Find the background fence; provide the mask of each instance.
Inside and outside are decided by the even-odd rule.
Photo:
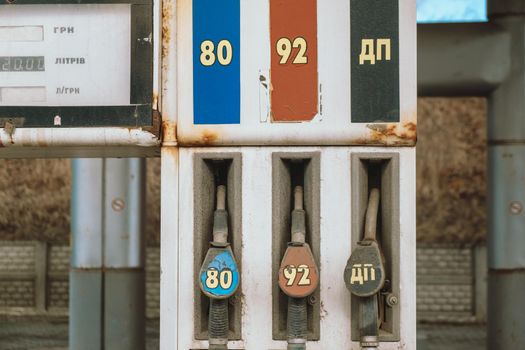
[[[486,254],[483,246],[468,247],[460,247],[452,245],[424,244],[417,248],[417,308],[419,321],[436,322],[471,322],[484,321],[486,317],[485,305],[486,301]],[[35,241],[11,242],[0,242],[0,315],[48,315],[67,316],[68,310],[69,272],[70,250],[68,246]],[[146,315],[150,318],[159,317],[160,285],[160,248],[149,246],[146,250]]]
[[[70,247],[62,245],[56,245],[35,241],[11,242],[0,242],[0,315],[48,315],[67,316],[69,299],[69,275]],[[146,252],[146,315],[150,318],[159,317],[160,291],[160,249],[156,247],[147,247]]]

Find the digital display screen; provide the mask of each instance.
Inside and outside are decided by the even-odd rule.
[[[36,25],[18,25],[14,26],[0,26],[0,42],[39,42],[43,41],[44,37],[44,27]]]
[[[0,56],[0,72],[41,72],[45,71],[45,56]]]

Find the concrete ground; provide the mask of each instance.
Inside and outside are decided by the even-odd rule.
[[[10,318],[8,319],[0,319],[0,350],[68,350],[68,319],[22,319]],[[146,350],[159,350],[159,320],[149,320],[146,326]]]
[[[68,342],[68,326],[67,319],[0,319],[0,350],[67,350]],[[439,324],[424,324],[418,326],[418,350],[485,350],[486,333],[484,325],[461,325]],[[159,324],[158,320],[147,321],[146,337],[147,335],[146,350],[159,350]]]
[[[418,350],[486,350],[486,324],[469,324],[465,325],[457,324],[420,324],[418,327]]]

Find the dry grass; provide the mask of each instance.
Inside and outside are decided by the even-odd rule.
[[[15,160],[0,160],[0,240],[38,240],[56,242],[68,242],[70,235],[70,202],[71,180],[70,159],[39,159],[33,160],[17,159]],[[160,216],[160,159],[148,159],[147,198],[146,236],[149,245],[158,245],[160,236],[159,220]]]
[[[432,99],[419,100],[417,175],[417,224],[419,241],[469,243],[484,240],[486,229],[485,201],[486,197],[486,129],[485,125],[486,105],[483,99]],[[0,240],[42,240],[68,242],[70,233],[70,213],[69,208],[71,183],[70,160],[50,160],[0,160]],[[160,159],[148,159],[146,236],[149,245],[160,244]]]
[[[160,245],[160,188],[161,190],[160,181],[160,175],[161,163],[159,158],[147,159],[147,208],[146,225],[146,236],[148,245]]]
[[[417,236],[419,241],[462,243],[473,243],[484,240],[486,235],[486,101],[480,98],[445,99],[440,98],[419,99],[418,124],[417,172]]]
[[[69,222],[70,214],[69,210],[71,181],[69,161],[52,159],[46,160],[39,159],[37,160],[18,159],[14,160],[0,160],[0,239],[5,240],[29,240],[34,239],[52,241],[67,241],[69,237]]]

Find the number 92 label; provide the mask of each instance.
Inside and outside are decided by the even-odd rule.
[[[231,251],[231,247],[223,248],[215,248],[213,247],[209,249],[199,274],[199,284],[201,289],[204,294],[211,298],[218,299],[224,299],[233,295],[239,286],[239,274],[236,262]]]
[[[286,251],[280,266],[278,279],[281,290],[287,295],[291,297],[300,298],[305,297],[313,293],[318,286],[319,280],[318,270],[311,250],[307,243],[301,246],[289,246]]]

